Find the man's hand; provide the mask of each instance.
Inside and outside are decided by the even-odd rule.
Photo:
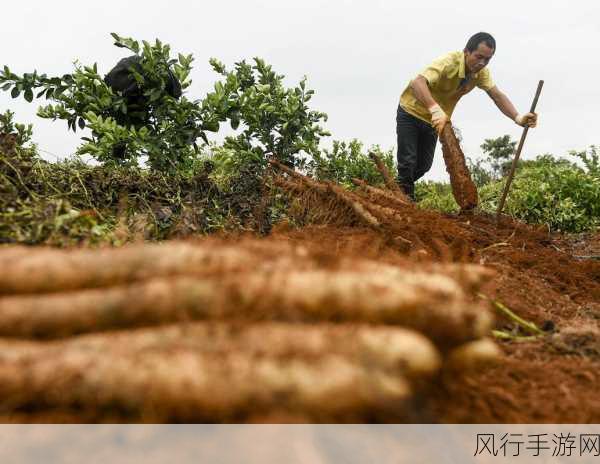
[[[515,117],[514,121],[519,125],[523,127],[527,127],[534,128],[537,126],[538,115],[535,113],[529,112],[524,114],[519,114]]]
[[[432,125],[436,130],[439,136],[442,131],[445,125],[449,121],[448,117],[438,104],[434,104],[428,108],[429,111],[432,117]]]

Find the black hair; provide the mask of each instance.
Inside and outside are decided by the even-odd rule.
[[[466,45],[465,49],[470,52],[475,51],[478,47],[480,43],[484,42],[489,47],[495,50],[496,48],[496,42],[492,35],[488,33],[484,32],[478,32],[469,39]]]

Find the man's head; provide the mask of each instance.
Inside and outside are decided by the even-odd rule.
[[[490,34],[483,32],[479,32],[471,37],[468,41],[464,51],[466,68],[468,73],[477,73],[487,65],[494,54],[496,49],[496,43],[494,38]]]

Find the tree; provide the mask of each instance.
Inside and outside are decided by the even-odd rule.
[[[517,141],[512,141],[509,135],[505,135],[494,139],[485,139],[484,143],[480,146],[486,156],[485,160],[489,165],[491,169],[491,177],[497,179],[505,176],[510,168],[512,157],[515,151]]]

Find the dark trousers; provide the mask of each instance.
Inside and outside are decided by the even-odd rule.
[[[437,141],[437,133],[433,127],[420,119],[408,114],[399,104],[396,117],[397,144],[398,183],[407,195],[409,195],[414,201],[414,184],[419,179],[431,168],[433,161],[435,148]]]

